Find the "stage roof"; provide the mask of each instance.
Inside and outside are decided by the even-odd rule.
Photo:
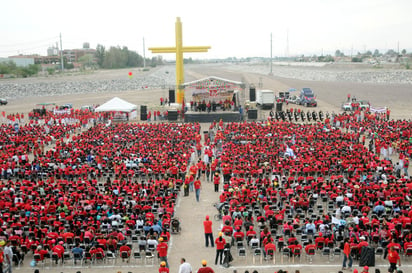
[[[182,84],[183,89],[184,88],[203,89],[208,89],[212,87],[220,89],[221,88],[230,89],[234,89],[245,88],[245,84],[241,82],[226,79],[214,76],[210,76],[205,78],[189,82]]]

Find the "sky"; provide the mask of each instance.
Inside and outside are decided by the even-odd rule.
[[[152,54],[147,48],[152,47],[175,46],[175,18],[180,16],[183,26],[183,46],[212,46],[208,53],[185,53],[185,58],[201,59],[259,57],[270,57],[271,41],[272,34],[272,56],[283,56],[334,54],[337,48],[348,55],[375,49],[385,52],[389,49],[405,48],[408,52],[412,52],[412,17],[410,13],[412,6],[412,0],[253,0],[210,0],[206,1],[188,0],[116,0],[73,0],[69,1],[41,0],[14,0],[1,3],[0,30],[0,58],[20,54],[35,54],[46,55],[48,47],[57,44],[61,32],[63,49],[72,49],[81,48],[84,42],[89,42],[91,48],[96,48],[97,44],[101,44],[108,48],[112,46],[124,46],[149,58],[160,55],[167,60],[175,60],[174,54]]]

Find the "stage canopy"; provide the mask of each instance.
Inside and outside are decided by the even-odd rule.
[[[126,112],[131,113],[129,112],[137,111],[137,106],[124,100],[117,97],[114,97],[114,98],[103,104],[95,109],[96,112]]]
[[[185,83],[181,86],[185,89],[185,91],[189,96],[189,92],[191,92],[192,97],[195,101],[198,100],[210,100],[217,101],[223,99],[229,98],[233,95],[234,91],[238,91],[245,88],[245,84],[241,82],[226,79],[213,76],[209,77],[190,82]]]

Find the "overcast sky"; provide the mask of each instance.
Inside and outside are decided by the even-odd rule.
[[[186,54],[185,57],[208,59],[212,58],[270,56],[270,33],[273,38],[273,56],[310,54],[334,53],[337,48],[349,55],[359,51],[379,49],[383,51],[400,47],[412,52],[412,0],[406,0],[272,0],[210,0],[206,1],[186,0],[119,0],[115,1],[103,0],[73,0],[69,1],[43,0],[15,0],[2,2],[0,21],[0,57],[6,57],[11,55],[36,53],[46,55],[48,47],[59,41],[59,33],[62,33],[63,49],[81,48],[84,41],[89,43],[93,49],[99,43],[105,46],[125,46],[143,55],[143,36],[146,47],[175,46],[174,30],[176,17],[180,17],[183,24],[183,44],[187,46],[197,46],[208,45],[212,47],[208,53]],[[165,59],[174,59],[174,54],[164,54]],[[146,57],[154,56],[146,49]],[[287,52],[287,35],[289,39],[289,49]]]

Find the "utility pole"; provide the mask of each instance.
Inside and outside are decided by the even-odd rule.
[[[63,55],[62,44],[62,36],[60,32],[60,48],[61,64],[61,70],[63,73],[64,69]]]
[[[397,43],[397,50],[398,56],[400,54],[400,50],[399,41]]]
[[[286,58],[289,58],[289,29],[287,29],[286,45]]]
[[[273,75],[272,70],[272,32],[270,35],[270,71],[269,75]]]
[[[145,41],[143,36],[143,59],[144,69],[146,64],[145,59]]]

